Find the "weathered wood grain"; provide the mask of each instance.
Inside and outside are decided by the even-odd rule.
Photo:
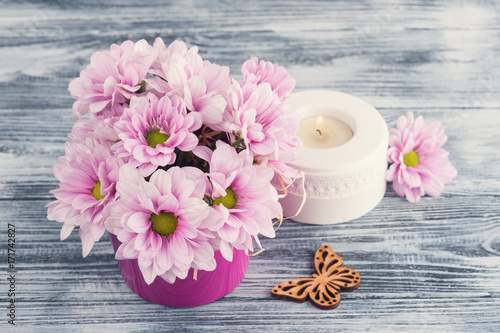
[[[17,328],[21,331],[280,331],[324,332],[339,331],[466,331],[489,332],[500,331],[500,160],[498,130],[500,126],[500,40],[500,5],[494,1],[457,1],[379,0],[366,2],[338,1],[148,1],[73,1],[67,0],[2,2],[0,13],[0,231],[2,277],[0,331],[11,331],[6,315],[7,224],[16,225],[17,267]],[[398,198],[390,188],[381,203],[368,215],[341,225],[317,226],[285,222],[274,239],[262,239],[266,252],[252,259],[246,277],[235,291],[217,302],[197,308],[179,309],[156,306],[133,294],[123,282],[107,236],[97,243],[88,258],[82,258],[79,238],[75,231],[64,243],[59,241],[60,224],[46,220],[45,205],[53,199],[48,192],[57,186],[51,168],[64,150],[64,142],[74,122],[67,85],[86,66],[92,53],[128,39],[153,41],[159,35],[167,42],[177,38],[198,46],[203,57],[229,67],[237,78],[240,64],[253,55],[285,66],[297,81],[297,90],[320,88],[340,90],[361,97],[377,107],[391,128],[399,116],[410,109],[427,120],[439,120],[446,126],[449,140],[445,146],[460,174],[438,199],[426,197],[414,205]],[[313,272],[312,257],[318,246],[326,242],[353,268],[361,274],[361,287],[353,293],[343,293],[340,307],[333,311],[320,311],[308,303],[299,304],[271,299],[270,288],[286,279],[308,276]]]

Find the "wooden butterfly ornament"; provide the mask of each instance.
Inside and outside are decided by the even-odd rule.
[[[321,309],[327,310],[336,308],[340,303],[340,291],[354,291],[360,286],[360,275],[352,269],[343,267],[343,259],[333,251],[330,246],[325,244],[320,247],[316,252],[315,257],[315,264],[316,272],[309,278],[301,278],[288,281],[279,284],[272,289],[271,293],[272,297],[279,299],[284,299],[299,303],[301,303],[309,299],[313,305]]]

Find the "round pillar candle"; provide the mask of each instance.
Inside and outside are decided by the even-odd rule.
[[[311,224],[334,224],[348,221],[361,217],[373,209],[383,197],[386,189],[385,172],[387,168],[388,127],[381,115],[373,106],[358,98],[341,92],[325,90],[309,90],[292,94],[287,101],[295,112],[301,116],[298,133],[304,144],[298,150],[298,159],[290,164],[303,172],[305,177],[303,185],[301,179],[297,179],[288,187],[286,196],[280,200],[285,217],[296,215],[304,196],[303,187],[306,193],[306,201],[299,214],[293,218],[294,221]]]
[[[308,117],[301,120],[297,134],[301,139],[305,147],[322,149],[331,148],[344,144],[353,137],[353,130],[345,123],[339,119],[327,116],[320,115]]]

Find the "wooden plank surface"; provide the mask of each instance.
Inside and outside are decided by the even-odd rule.
[[[499,148],[500,108],[500,3],[486,0],[436,1],[405,0],[343,1],[157,1],[77,1],[58,0],[5,2],[0,6],[0,177],[1,311],[0,331],[14,330],[8,323],[7,224],[16,225],[17,266],[16,293],[16,328],[20,331],[217,331],[300,331],[304,332],[359,331],[415,331],[500,332],[500,158]],[[177,38],[199,47],[202,57],[228,67],[237,78],[241,63],[254,55],[286,67],[297,82],[296,91],[318,88],[339,90],[362,98],[377,107],[391,128],[398,117],[410,109],[427,120],[439,120],[447,127],[449,156],[459,173],[440,198],[426,198],[412,205],[388,190],[382,202],[370,213],[352,222],[329,226],[315,226],[286,221],[273,239],[262,239],[266,252],[252,259],[244,280],[234,292],[219,301],[201,307],[184,309],[168,308],[149,303],[132,293],[122,281],[107,235],[96,245],[90,255],[83,260],[78,235],[74,232],[64,243],[59,241],[60,224],[46,220],[45,205],[53,199],[49,192],[57,183],[50,170],[64,150],[64,142],[74,122],[67,85],[86,66],[92,53],[128,39],[153,41],[159,35],[168,43]],[[342,294],[341,304],[335,311],[320,311],[308,303],[299,304],[271,299],[270,288],[286,279],[309,276],[313,268],[311,259],[317,247],[326,242],[344,259],[346,266],[358,270],[363,280],[358,291]]]

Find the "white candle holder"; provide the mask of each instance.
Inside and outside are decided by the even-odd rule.
[[[303,146],[298,149],[299,159],[291,163],[295,168],[303,171],[305,175],[305,188],[307,199],[301,211],[293,220],[299,222],[311,224],[333,224],[345,222],[361,217],[373,209],[382,199],[386,190],[386,183],[384,175],[387,168],[388,127],[381,115],[375,108],[359,98],[340,92],[324,90],[310,90],[292,94],[287,101],[298,114],[303,118],[315,116],[320,114],[337,118],[343,121],[353,130],[354,134],[350,140],[338,147],[318,149]],[[285,217],[295,215],[302,201],[303,197],[301,180],[296,180],[288,189],[288,195],[280,200]]]

